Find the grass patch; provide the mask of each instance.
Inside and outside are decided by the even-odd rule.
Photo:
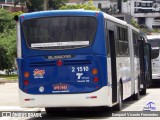
[[[8,80],[17,80],[18,79],[18,75],[0,75],[0,78],[4,78]]]

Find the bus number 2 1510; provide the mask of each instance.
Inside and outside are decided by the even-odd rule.
[[[77,72],[75,71],[82,72],[89,71],[89,67],[88,66],[84,66],[82,67],[72,67],[72,72]]]

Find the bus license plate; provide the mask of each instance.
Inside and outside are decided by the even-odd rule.
[[[53,85],[53,89],[56,90],[67,90],[68,89],[68,85],[66,84],[55,84],[57,85]]]

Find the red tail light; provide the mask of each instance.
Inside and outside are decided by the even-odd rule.
[[[28,80],[24,80],[24,85],[27,85],[25,86],[29,85],[29,81]]]
[[[30,101],[30,99],[23,99],[26,101]]]
[[[91,96],[92,99],[97,98],[97,96]]]
[[[57,62],[57,66],[62,66],[62,64],[63,64],[61,60],[58,60]]]
[[[96,18],[99,14],[97,11],[95,14]]]
[[[99,80],[99,78],[98,77],[94,77],[93,81],[96,82],[100,81]]]

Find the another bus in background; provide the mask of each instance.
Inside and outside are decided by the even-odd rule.
[[[159,80],[160,80],[160,34],[155,34],[153,35],[147,35],[148,42],[151,44],[152,50],[151,59],[152,57],[152,79]]]

